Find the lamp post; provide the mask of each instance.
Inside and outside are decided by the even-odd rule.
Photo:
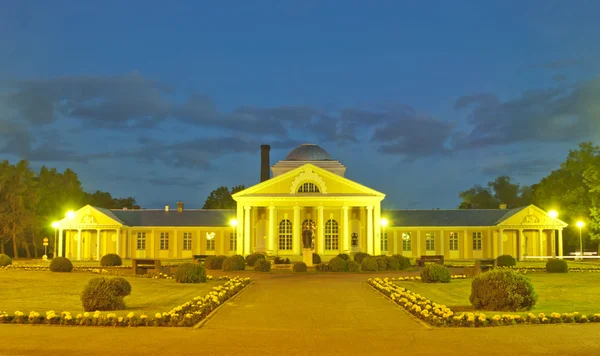
[[[583,260],[583,256],[582,239],[582,229],[585,224],[583,221],[578,221],[576,224],[576,225],[579,229],[580,248],[580,260]]]
[[[382,243],[384,241],[385,231],[385,229],[389,222],[388,221],[386,218],[382,218],[380,221],[380,224],[382,228],[382,232],[381,241]],[[387,237],[386,239],[386,243],[385,248],[386,246],[386,252],[388,248],[387,245]],[[384,246],[379,246],[382,247]]]
[[[229,222],[229,223],[232,228],[232,230],[233,236],[236,242],[235,241],[235,246],[236,252],[237,254],[237,235],[236,228],[238,224],[238,223],[237,219],[231,219]]]
[[[555,249],[556,241],[556,232],[553,231],[552,238],[552,257],[555,258],[556,256],[556,247]],[[554,220],[558,217],[558,212],[555,210],[553,209],[549,211],[548,215]]]
[[[54,245],[54,249],[53,258],[57,257],[58,250],[57,239],[57,230],[60,224],[58,224],[60,223],[56,221],[52,223],[52,227],[53,227],[55,231]]]

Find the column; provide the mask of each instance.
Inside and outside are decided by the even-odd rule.
[[[418,258],[420,257],[422,253],[421,248],[421,229],[417,230],[416,245],[416,252],[415,256]]]
[[[373,206],[368,206],[366,207],[367,211],[367,253],[373,255],[374,253],[373,229]]]
[[[116,254],[120,256],[121,250],[121,243],[120,234],[120,230],[118,227],[116,230],[116,239],[117,237],[116,246]]]
[[[58,242],[58,256],[60,257],[64,257],[63,248],[63,238],[64,240],[63,233],[63,229],[59,229]]]
[[[236,219],[237,221],[237,225],[234,229],[236,237],[236,254],[243,255],[244,247],[244,237],[241,232],[243,228],[243,208],[241,204],[237,202],[237,215]],[[201,244],[203,240],[202,241],[200,234],[200,230],[198,233],[198,244]],[[198,251],[200,251],[200,247],[199,249]]]
[[[97,243],[96,252],[97,260],[100,260],[101,258],[101,244],[100,237],[101,229],[96,229],[97,235]]]
[[[440,255],[444,255],[445,257],[445,231],[442,229],[440,232]]]
[[[563,242],[562,229],[559,229],[558,232],[558,254],[560,259],[562,259],[563,253]],[[581,251],[581,256],[583,256],[583,251]]]
[[[151,231],[150,242],[150,258],[154,258],[156,255],[155,236],[155,231],[154,227]]]
[[[301,255],[301,246],[302,245],[301,236],[300,208],[299,206],[293,206],[293,220],[292,224],[293,228],[293,251],[294,255]]]
[[[273,206],[269,206],[268,209],[269,213],[268,224],[268,239],[267,252],[269,255],[273,255],[275,250],[274,245],[275,239],[274,235],[275,229],[275,220],[276,208]]]
[[[459,244],[460,254],[461,258],[466,259],[467,257],[467,246],[468,232],[466,228],[463,232],[463,236],[461,241],[459,235]]]
[[[488,232],[488,238],[490,245],[490,258],[493,258],[497,257],[497,253],[496,249],[497,241],[495,244],[494,239],[493,230],[489,229]]]
[[[543,229],[539,229],[539,256],[543,256]]]
[[[178,241],[177,230],[174,229],[173,232],[173,258],[177,259],[179,257],[178,254]],[[216,250],[216,245],[215,248]]]
[[[77,256],[77,260],[81,260],[82,252],[82,243],[81,228],[79,228],[78,230],[77,228],[78,234],[78,243]]]
[[[556,258],[556,229],[552,229],[551,247],[552,257],[555,258]]]
[[[374,206],[373,217],[375,225],[374,236],[374,251],[375,255],[381,255],[381,230],[382,230],[380,222],[380,212],[381,214],[380,205],[378,201],[377,205]]]
[[[251,228],[250,219],[251,207],[249,206],[244,206],[244,254],[251,254],[252,252],[250,251],[251,247],[250,234],[251,236]]]
[[[317,209],[318,216],[317,229],[317,253],[321,256],[324,252],[324,246],[325,242],[324,235],[324,227],[325,223],[324,216],[324,207],[322,206],[318,206]]]
[[[499,255],[503,255],[503,239],[504,229],[500,229],[499,232],[499,240],[498,238],[499,244]]]
[[[349,207],[345,205],[342,208],[343,233],[342,237],[343,241],[343,251],[344,253],[348,253],[350,252],[349,243],[349,226],[348,213]]]
[[[393,237],[394,245],[393,254],[398,254],[398,233],[396,229],[394,229],[393,233]]]
[[[518,260],[521,261],[523,260],[524,252],[523,253],[524,247],[523,239],[524,239],[523,229],[519,229],[518,232]]]

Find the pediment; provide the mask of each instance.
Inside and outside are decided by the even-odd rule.
[[[84,226],[92,228],[95,226],[103,226],[108,225],[113,226],[115,225],[122,226],[123,223],[108,215],[102,211],[90,205],[86,205],[75,212],[74,216],[71,218],[66,217],[58,222],[61,228],[68,228],[73,226],[77,226],[79,227]]]
[[[502,221],[499,225],[520,225],[525,227],[530,226],[532,227],[542,225],[548,226],[549,225],[553,225],[565,227],[569,225],[558,219],[554,219],[547,214],[549,213],[534,205],[530,205],[525,207],[515,214],[509,217]]]

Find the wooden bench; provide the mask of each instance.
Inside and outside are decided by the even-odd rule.
[[[160,270],[161,265],[160,260],[156,259],[132,259],[132,269],[136,275],[143,274],[147,274],[147,270],[149,269],[153,269]],[[142,273],[139,272],[144,272]]]
[[[484,272],[485,272],[496,267],[497,266],[497,262],[496,259],[481,259],[475,261],[476,267],[479,262],[479,267],[483,273]]]
[[[444,256],[442,255],[422,255],[419,259],[415,260],[418,267],[422,267],[424,266],[426,262],[435,262],[435,263],[443,265],[444,263]]]
[[[208,255],[193,255],[193,261],[197,262],[198,263],[204,263]]]

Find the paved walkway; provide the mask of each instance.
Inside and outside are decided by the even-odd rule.
[[[130,355],[166,354],[175,355],[208,354],[213,355],[338,355],[342,354],[371,355],[406,353],[422,355],[511,355],[563,355],[600,354],[600,324],[524,326],[475,329],[430,329],[424,327],[364,283],[365,275],[327,275],[270,274],[257,276],[256,283],[225,305],[199,329],[177,328],[134,328],[130,329],[0,325],[0,355],[31,355],[36,354],[55,355],[106,355],[108,349],[111,354]]]

